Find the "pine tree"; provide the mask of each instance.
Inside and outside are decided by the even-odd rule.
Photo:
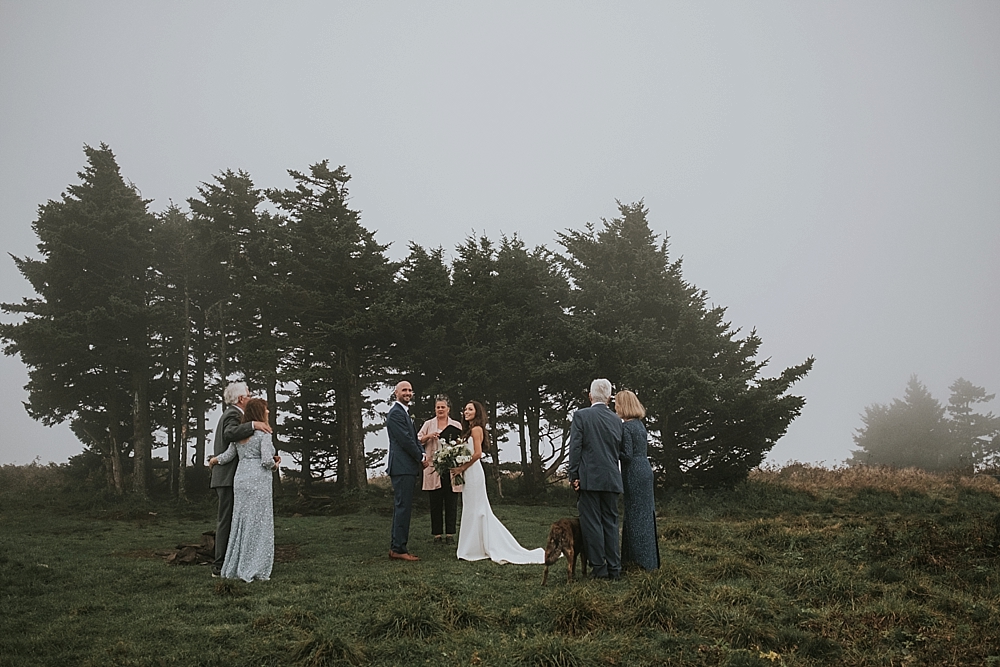
[[[429,415],[433,413],[434,397],[443,394],[449,396],[453,403],[452,417],[457,418],[461,406],[456,404],[466,396],[460,371],[464,317],[452,286],[451,271],[445,262],[442,248],[427,250],[415,243],[410,243],[410,254],[401,265],[396,285],[396,292],[392,300],[394,311],[389,320],[398,326],[392,333],[394,339],[393,364],[396,370],[393,380],[405,379],[411,382],[416,390],[411,410],[418,415]]]
[[[682,279],[680,260],[670,262],[666,237],[659,242],[648,226],[646,208],[640,203],[619,204],[620,217],[604,221],[599,230],[589,223],[583,232],[570,230],[559,236],[567,254],[563,259],[574,288],[570,300],[577,357],[586,361],[577,379],[581,387],[589,385],[590,377],[608,377],[616,386],[635,390],[647,408],[646,425],[651,437],[651,456],[664,484],[714,486],[737,482],[761,462],[805,404],[805,399],[786,392],[813,367],[812,357],[772,378],[759,377],[767,361],[756,360],[761,341],[754,331],[742,339],[725,319],[725,308],[708,306],[708,295]]]
[[[959,378],[950,387],[951,395],[946,410],[949,416],[949,429],[954,447],[963,459],[979,465],[986,464],[995,465],[1000,454],[1000,443],[997,438],[1000,433],[1000,417],[994,416],[992,412],[981,414],[973,412],[973,405],[992,401],[996,395],[987,393],[985,388],[974,385],[963,378]]]
[[[569,318],[566,312],[570,290],[566,275],[552,253],[540,246],[530,250],[516,237],[502,237],[497,253],[493,304],[497,331],[495,347],[487,358],[492,358],[492,368],[502,369],[498,400],[507,408],[507,420],[517,431],[522,457],[522,468],[529,492],[541,492],[544,480],[565,461],[568,454],[568,437],[560,438],[547,451],[543,451],[543,436],[554,433],[567,437],[569,422],[566,418],[566,397],[572,394],[572,377],[567,379],[566,370],[571,349],[569,342]]]
[[[373,233],[361,226],[359,213],[349,208],[347,184],[350,178],[343,166],[331,170],[326,160],[311,166],[308,173],[289,170],[295,189],[268,191],[268,197],[287,216],[289,257],[287,287],[289,347],[307,351],[319,350],[333,355],[334,365],[332,378],[339,446],[337,479],[342,488],[364,488],[367,484],[363,413],[367,407],[363,392],[370,387],[380,385],[387,376],[392,343],[387,314],[392,312],[393,278],[397,268],[384,254],[387,247],[376,242]]]
[[[963,463],[951,437],[944,407],[929,392],[924,384],[914,375],[908,380],[903,399],[894,399],[891,404],[874,404],[867,407],[862,417],[863,427],[857,430],[854,440],[859,449],[853,452],[849,464],[886,465],[896,467],[915,467],[930,471],[950,470]]]
[[[152,232],[155,222],[137,189],[122,178],[115,156],[104,143],[99,148],[85,147],[88,164],[79,175],[81,183],[69,186],[61,199],[43,204],[32,227],[38,237],[41,259],[15,258],[16,266],[31,284],[39,298],[24,299],[21,304],[3,304],[4,311],[26,315],[21,322],[0,327],[6,354],[19,354],[29,370],[29,414],[47,424],[70,420],[73,430],[105,457],[114,489],[124,490],[122,457],[130,441],[133,452],[132,490],[140,495],[147,492],[152,442],[149,395],[152,292]]]

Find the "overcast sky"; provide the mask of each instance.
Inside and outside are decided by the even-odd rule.
[[[395,259],[405,255],[408,241],[451,249],[471,233],[520,235],[528,244],[557,248],[556,232],[617,215],[616,201],[645,200],[654,232],[669,235],[673,257],[683,257],[684,275],[728,311],[732,325],[761,335],[769,376],[814,354],[816,367],[794,390],[808,399],[803,413],[772,452],[770,460],[838,463],[849,456],[864,406],[901,396],[908,377],[916,373],[943,403],[958,376],[1000,392],[1000,2],[559,2],[60,2],[0,0],[0,249],[17,256],[38,256],[31,226],[40,203],[59,197],[86,163],[82,145],[110,144],[123,171],[158,211],[195,195],[199,183],[228,168],[248,170],[259,187],[289,187],[286,171],[327,159],[351,172],[352,204]],[[25,372],[18,358],[0,358],[0,463],[63,461],[82,448],[67,428],[38,426],[23,411]],[[0,301],[11,302],[32,294],[6,254],[0,257]]]

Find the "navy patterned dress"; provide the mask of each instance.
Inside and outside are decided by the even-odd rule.
[[[653,488],[653,472],[647,456],[647,432],[639,419],[624,421],[621,456],[624,506],[622,532],[622,565],[635,564],[646,570],[657,569],[660,564],[655,521],[655,506]]]

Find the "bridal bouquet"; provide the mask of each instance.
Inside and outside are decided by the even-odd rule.
[[[433,464],[438,474],[444,478],[450,474],[450,470],[471,461],[471,452],[465,444],[457,439],[446,440],[442,437],[439,441],[439,447],[435,452],[433,458]],[[455,486],[464,484],[464,478],[460,474],[454,476],[452,482]]]

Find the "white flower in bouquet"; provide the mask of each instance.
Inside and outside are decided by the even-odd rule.
[[[445,446],[438,449],[433,456],[433,462],[435,469],[441,477],[451,474],[451,469],[459,466],[471,460],[471,453],[465,445],[456,443],[449,446]],[[454,485],[459,485],[464,484],[464,480],[461,475],[455,475],[453,481]]]

